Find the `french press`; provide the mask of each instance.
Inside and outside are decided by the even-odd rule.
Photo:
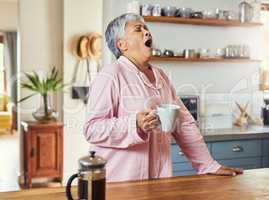
[[[83,157],[79,159],[79,172],[75,174],[72,175],[69,179],[67,183],[66,190],[66,195],[68,199],[69,200],[73,200],[73,198],[71,192],[71,185],[74,179],[78,178],[78,199],[81,200],[105,200],[105,186],[106,182],[105,175],[105,167],[106,161],[102,158],[100,156],[96,156],[94,151],[90,151],[90,155],[88,156]]]

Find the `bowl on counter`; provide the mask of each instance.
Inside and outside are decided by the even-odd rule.
[[[166,49],[165,49],[163,53],[163,56],[172,57],[174,56],[174,52],[172,50]]]
[[[203,13],[199,11],[191,13],[190,17],[192,18],[196,18],[200,19],[203,18]]]
[[[208,19],[217,19],[218,17],[218,13],[216,11],[212,10],[205,10],[201,13],[203,13],[203,18]]]
[[[174,54],[175,57],[184,57],[183,51],[175,51]]]
[[[176,7],[172,6],[166,6],[162,8],[162,15],[165,16],[171,16],[169,17],[174,16],[175,16],[177,9]]]
[[[194,11],[190,8],[183,8],[185,7],[177,9],[176,14],[177,17],[190,18],[193,12]]]
[[[159,49],[153,49],[152,52],[152,56],[162,56],[162,51]]]

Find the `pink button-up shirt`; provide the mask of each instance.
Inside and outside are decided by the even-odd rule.
[[[162,70],[153,66],[152,68],[155,78],[155,84],[152,84],[142,72],[130,61],[122,55],[115,63],[104,67],[95,79],[91,86],[86,121],[84,128],[84,133],[87,140],[92,144],[90,148],[96,151],[96,154],[101,156],[107,160],[106,168],[107,170],[107,181],[116,181],[137,180],[172,176],[171,147],[171,136],[173,136],[177,143],[199,174],[213,172],[217,171],[220,166],[217,162],[213,160],[201,135],[192,116],[177,96],[175,90]],[[143,133],[138,131],[136,123],[136,113],[149,108],[154,108],[163,103],[176,103],[181,107],[176,130],[171,134],[162,133],[157,131],[152,134]]]

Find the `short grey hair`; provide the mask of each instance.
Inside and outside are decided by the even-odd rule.
[[[126,13],[116,18],[109,23],[106,30],[105,34],[106,42],[109,48],[116,58],[118,58],[121,56],[121,52],[118,48],[117,45],[117,41],[123,37],[125,33],[125,28],[126,24],[130,21],[139,21],[143,23],[145,23],[143,17],[142,17],[139,15],[132,13]]]

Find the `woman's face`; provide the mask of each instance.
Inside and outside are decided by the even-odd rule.
[[[125,30],[125,34],[123,38],[121,40],[119,47],[124,55],[131,56],[142,61],[147,60],[151,57],[152,53],[152,38],[151,34],[146,26],[146,25],[139,21],[129,21],[126,25]]]

